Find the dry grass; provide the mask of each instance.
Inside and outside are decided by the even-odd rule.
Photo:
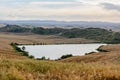
[[[101,48],[104,50],[111,51],[109,52],[101,52],[97,53],[84,56],[80,56],[72,57],[67,59],[61,60],[64,62],[82,62],[80,61],[84,62],[88,62],[86,63],[91,62],[100,62],[104,63],[108,62],[113,63],[120,63],[120,51],[119,47],[120,49],[120,44],[117,44],[113,45],[108,45]]]
[[[120,45],[111,45],[103,47],[102,49],[109,50],[110,52],[105,53],[101,53],[93,54],[85,56],[80,56],[74,57],[60,61],[45,61],[31,60],[27,58],[22,56],[15,51],[9,44],[12,42],[23,43],[21,44],[42,43],[60,43],[78,43],[83,42],[84,39],[76,38],[78,39],[69,39],[61,37],[50,35],[52,36],[46,36],[31,34],[20,34],[4,33],[0,33],[0,80],[120,80],[120,51],[119,49]],[[89,42],[87,39],[86,42]]]
[[[40,35],[29,33],[15,33],[17,34],[9,33],[0,33],[0,40],[1,38],[0,42],[4,42],[3,41],[7,43],[15,42],[24,44],[39,43],[53,44],[58,43],[89,43],[94,42],[96,41],[90,40],[89,40],[81,38],[71,38],[71,39],[58,36],[54,35]]]
[[[75,63],[64,63],[52,61],[44,61],[28,60],[21,60],[10,59],[6,60],[0,60],[1,64],[0,65],[0,80],[120,80],[120,67],[119,65],[109,64],[93,63],[79,63],[81,64]]]

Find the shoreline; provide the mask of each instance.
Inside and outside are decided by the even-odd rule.
[[[58,45],[71,44],[108,44],[106,43],[99,43],[95,42],[97,43],[39,43],[27,44],[21,44],[17,43],[15,44],[21,46],[24,45]]]
[[[77,55],[74,55],[75,53],[74,52],[69,54],[71,54],[75,56],[85,56],[86,55],[92,54],[94,52],[94,53],[97,53],[100,52],[98,49],[101,47],[101,45],[103,46],[108,44],[102,44],[102,43],[98,43],[98,45],[100,45],[100,46],[97,47],[97,48],[88,52],[84,52]],[[91,44],[57,44],[57,45],[56,44],[49,44],[49,45],[47,44],[47,45],[43,45],[43,46],[47,46],[47,45],[52,47],[52,46],[62,45],[63,46],[63,45],[67,45],[68,47],[69,45],[84,45],[85,46],[94,44],[93,45],[95,44],[97,45],[96,43],[91,43]],[[22,47],[25,47],[26,48],[27,46],[32,46],[33,48],[34,46],[42,46],[42,45],[16,45],[18,47],[22,49]],[[60,53],[62,57],[62,55],[66,55],[67,54],[66,52],[63,54]],[[49,57],[47,57],[47,55],[42,55],[48,58],[50,58],[50,56]],[[38,57],[35,58],[41,58],[41,56],[38,55]],[[34,55],[31,53],[34,57],[35,55]],[[27,52],[29,52],[29,50]],[[96,50],[95,52],[94,50]],[[83,55],[81,55],[81,54],[83,54]],[[57,58],[55,59],[56,60]],[[69,51],[68,52],[69,53]],[[101,45],[100,44],[101,44]],[[80,48],[81,49],[81,48]],[[54,53],[54,52],[53,52]],[[55,52],[56,53],[56,52]],[[59,52],[58,53],[59,53]],[[84,53],[84,54],[83,53]]]

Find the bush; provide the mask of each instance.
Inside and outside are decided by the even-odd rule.
[[[71,54],[65,54],[67,55],[63,55],[59,58],[62,59],[68,58],[74,56]]]
[[[24,51],[22,53],[23,56],[28,56],[29,58],[29,56],[28,52]]]
[[[92,52],[88,53],[85,53],[85,55],[88,55],[96,53],[97,52]]]
[[[50,60],[45,58],[47,57],[44,56],[40,58],[36,58],[36,60]]]
[[[29,53],[25,51],[24,52],[25,48],[23,45],[22,49],[17,46],[19,44],[15,43],[11,43],[10,45],[14,47],[13,48],[23,56],[26,56],[30,58],[34,58],[34,56],[30,55],[29,57]]]
[[[32,55],[30,55],[29,58],[33,59],[35,57]]]

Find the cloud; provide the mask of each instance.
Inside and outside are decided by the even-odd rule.
[[[32,2],[29,4],[38,5],[52,5],[65,4],[73,4],[75,2]]]
[[[62,8],[65,7],[63,8],[68,7],[81,6],[83,4],[80,2],[30,2],[29,5],[32,5],[41,7],[54,8]]]
[[[120,12],[117,12],[120,11],[119,7],[119,2],[117,2],[117,0],[83,0],[0,0],[0,19],[3,20],[8,20],[6,19],[13,20],[43,20],[61,20],[72,21],[76,20],[81,21],[100,21],[120,21],[119,16],[120,18]],[[115,4],[117,3],[118,5]],[[115,11],[116,9],[117,11]]]
[[[12,3],[17,2],[22,2],[26,3],[33,2],[74,2],[76,0],[0,0],[0,2]]]
[[[117,5],[110,3],[102,3],[101,5],[106,9],[111,10],[115,10],[120,11],[120,6],[118,5]]]

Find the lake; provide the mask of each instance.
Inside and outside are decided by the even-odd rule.
[[[96,49],[100,47],[102,45],[106,45],[104,44],[62,44],[58,45],[23,45],[18,47],[23,48],[21,47],[25,46],[25,51],[29,52],[29,55],[32,55],[36,58],[40,58],[44,56],[47,58],[53,59],[57,59],[61,57],[62,55],[71,54],[74,56],[86,55],[85,54],[85,53],[94,52],[98,52]]]

